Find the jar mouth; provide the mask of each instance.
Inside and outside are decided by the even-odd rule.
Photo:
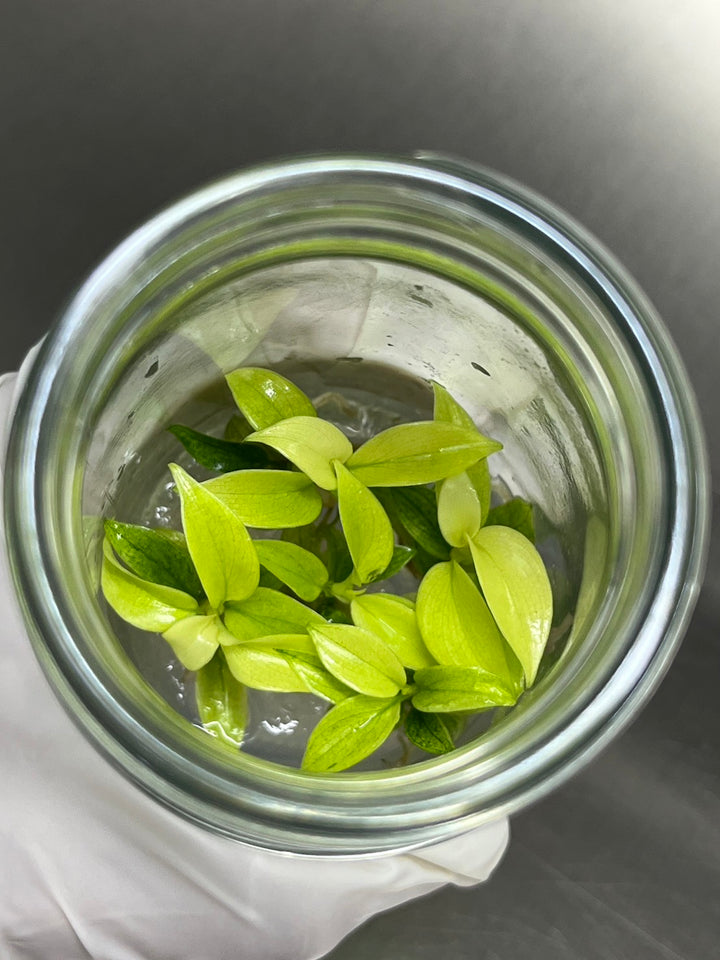
[[[28,376],[13,422],[5,490],[6,532],[13,576],[33,647],[62,703],[97,747],[131,779],[176,812],[232,838],[304,854],[362,855],[414,846],[444,838],[519,808],[547,793],[595,756],[643,706],[672,660],[696,602],[707,550],[709,506],[708,471],[701,426],[688,380],[669,336],[645,296],[601,244],[556,208],[510,180],[447,158],[315,157],[256,168],[210,185],[164,211],[132,234],[88,278],[53,328]],[[584,623],[575,609],[577,641],[550,674],[491,734],[450,754],[399,770],[313,776],[251,757],[226,755],[205,735],[170,710],[140,679],[119,650],[97,601],[82,548],[83,488],[91,441],[121,368],[142,352],[175,310],[217,287],[224,275],[252,277],[286,264],[323,263],[331,258],[400,264],[464,289],[521,319],[569,380],[592,422],[608,499],[621,507],[612,524],[592,515],[584,532],[586,575],[608,589],[591,591]],[[559,323],[525,307],[508,278],[530,279],[561,307],[566,297],[589,305],[582,326],[569,316]],[[474,245],[480,235],[486,250],[509,263],[511,239],[519,251],[501,283],[476,268]],[[235,252],[230,260],[223,245],[231,232]],[[188,284],[187,264],[203,267]],[[378,228],[377,197],[383,198],[382,229]]]

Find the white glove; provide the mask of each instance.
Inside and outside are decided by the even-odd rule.
[[[487,879],[499,861],[508,843],[508,823],[505,818],[452,840],[412,852],[367,859],[304,858],[255,849],[211,833],[176,816],[137,789],[99,755],[76,728],[53,695],[30,647],[10,581],[3,529],[0,521],[0,650],[0,955],[7,960],[308,960],[322,956],[366,918],[449,883],[465,886]],[[9,421],[30,357],[20,374],[0,378],[0,465],[4,456]]]

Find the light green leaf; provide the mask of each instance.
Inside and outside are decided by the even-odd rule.
[[[409,488],[383,489],[378,490],[377,496],[395,524],[403,528],[425,553],[434,559],[445,560],[449,558],[450,548],[441,533],[437,519],[437,503],[435,493],[431,489],[424,487],[407,487]]]
[[[437,509],[439,526],[445,540],[453,547],[461,547],[465,545],[467,537],[473,536],[480,528],[482,517],[482,508],[476,491],[466,471],[439,482],[437,489]]]
[[[416,614],[420,631],[426,646],[437,662],[441,664],[464,666],[477,666],[510,682],[517,677],[519,670],[496,625],[481,594],[468,575],[455,561],[435,565],[423,578],[418,590]]]
[[[177,621],[190,616],[198,610],[198,604],[194,597],[177,589],[143,580],[121,566],[115,558],[110,543],[106,538],[103,545],[103,560],[101,576],[101,586],[107,603],[120,617],[139,629],[160,633]]]
[[[343,684],[324,668],[316,657],[308,657],[299,653],[292,656],[289,662],[299,676],[305,683],[309,691],[315,695],[333,703],[337,703],[355,694],[355,691]]]
[[[467,430],[473,430],[477,432],[477,428],[473,419],[442,385],[435,381],[431,381],[434,397],[434,406],[433,415],[435,420],[452,423]]]
[[[195,692],[199,717],[206,731],[230,747],[239,748],[242,744],[247,723],[247,695],[245,687],[233,677],[223,656],[219,653],[197,673]]]
[[[317,417],[295,416],[272,425],[247,436],[246,442],[263,443],[278,451],[295,465],[322,489],[334,490],[337,484],[332,464],[333,460],[346,461],[352,453],[352,445],[346,436],[334,425]]]
[[[394,536],[390,520],[379,502],[366,486],[355,477],[339,462],[335,460],[334,467],[337,479],[338,506],[342,527],[358,578],[364,584],[371,582],[386,569],[393,556]]]
[[[152,529],[107,519],[104,525],[106,537],[121,560],[141,579],[175,588],[189,594],[199,600],[204,594],[191,559],[184,536],[180,531],[164,529]]]
[[[322,616],[302,603],[289,596],[268,588],[258,587],[254,594],[246,600],[239,604],[230,603],[226,605],[224,615],[225,624],[237,643],[269,635],[306,633],[311,624],[321,625],[326,622]]]
[[[375,576],[368,582],[373,583],[388,579],[394,576],[399,572],[413,559],[417,552],[415,548],[401,545],[396,545],[393,549],[391,560],[385,569]]]
[[[365,696],[354,696],[343,701],[333,708],[317,725],[310,737],[301,767],[308,772],[337,772],[353,766],[374,752],[390,735],[398,722],[400,714],[400,699],[379,699]]]
[[[225,642],[227,632],[220,618],[215,614],[206,616],[193,616],[175,623],[163,633],[164,639],[169,643],[178,659],[188,670],[197,671],[211,660],[221,642]]]
[[[404,598],[384,593],[361,595],[352,601],[351,608],[352,617],[357,626],[379,637],[390,647],[406,668],[417,669],[431,665],[435,662],[422,639],[417,622],[414,604]]]
[[[203,486],[226,505],[243,523],[255,528],[275,529],[301,526],[313,522],[322,510],[322,497],[310,478],[301,473],[276,470],[242,470],[205,481]]]
[[[417,690],[412,699],[413,706],[422,712],[441,713],[463,711],[480,711],[496,706],[512,706],[517,700],[518,693],[516,689],[507,685],[502,679],[491,674],[479,667],[434,666],[416,672],[414,678]]]
[[[424,484],[439,480],[462,471],[476,462],[501,448],[500,444],[479,434],[476,429],[470,430],[440,420],[397,425],[381,432],[361,446],[347,461],[347,468],[367,486],[398,486]]]
[[[241,520],[210,490],[193,479],[178,465],[170,463],[170,469],[181,499],[183,525],[189,551],[211,607],[216,609],[229,601],[240,601],[250,596],[259,584],[259,563],[253,543]]]
[[[404,723],[406,733],[411,742],[426,752],[437,755],[446,753],[454,749],[454,741],[450,723],[446,722],[448,718],[432,713],[424,713],[413,707],[406,716]]]
[[[310,625],[308,629],[323,664],[335,677],[358,692],[375,697],[392,697],[406,684],[406,677],[404,669],[399,659],[386,643],[371,633],[358,627],[342,624],[326,624],[322,626]]]
[[[508,527],[500,526],[488,526],[481,529],[470,542],[475,569],[489,608],[502,633],[522,665],[528,686],[532,686],[547,641],[552,621],[553,599],[549,578],[540,554],[524,535]]]
[[[317,415],[313,405],[307,396],[291,382],[279,374],[269,370],[246,367],[237,370],[227,375],[226,379],[239,409],[255,430],[261,430],[285,419],[298,416],[312,417]]]
[[[231,646],[226,646],[223,651],[230,670],[234,678],[249,687],[262,690],[281,692],[310,692],[307,685],[298,672],[294,671],[291,661],[291,655],[275,648],[258,644],[238,644]],[[321,666],[319,659],[316,663]]]
[[[509,527],[515,529],[533,543],[535,542],[535,534],[532,505],[521,497],[515,497],[505,503],[490,510],[485,521],[486,526],[497,525]]]
[[[309,551],[293,543],[280,540],[256,539],[254,542],[260,564],[287,586],[302,599],[309,602],[313,601],[319,596],[328,580],[328,572],[322,561]]]

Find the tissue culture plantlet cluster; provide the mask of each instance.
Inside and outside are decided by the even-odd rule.
[[[535,679],[552,621],[552,592],[543,562],[535,547],[531,505],[518,497],[492,509],[488,458],[502,446],[479,432],[470,416],[439,383],[434,383],[434,419],[388,427],[356,448],[337,426],[319,417],[310,399],[289,380],[272,371],[247,367],[226,376],[238,409],[221,440],[180,425],[169,428],[197,464],[219,475],[201,483],[176,464],[168,465],[181,503],[183,530],[155,529],[106,520],[101,583],[105,599],[120,617],[138,629],[160,633],[187,671],[193,671],[199,719],[208,732],[237,750],[243,743],[248,722],[247,689],[312,694],[329,704],[310,736],[301,766],[309,772],[342,771],[368,757],[400,726],[411,743],[432,755],[450,751],[468,715],[512,705]],[[386,591],[387,585],[407,564],[417,578],[416,593],[405,596]]]

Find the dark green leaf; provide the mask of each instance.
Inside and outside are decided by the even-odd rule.
[[[439,560],[447,560],[451,549],[442,536],[437,519],[437,507],[435,493],[426,487],[409,487],[407,488],[389,488],[376,491],[376,495],[396,524],[401,525],[410,538],[432,557]]]
[[[453,736],[447,718],[437,714],[422,712],[412,707],[405,719],[405,730],[410,741],[424,751],[436,755],[444,754],[454,749]]]
[[[318,609],[318,613],[326,620],[331,623],[349,624],[353,623],[348,607],[333,598],[329,598],[321,604]]]
[[[173,425],[168,429],[180,442],[193,459],[199,464],[207,469],[223,473],[245,469],[258,469],[269,468],[272,462],[270,454],[264,448],[242,443],[219,439],[201,433],[183,425]]]
[[[192,563],[184,535],[179,531],[148,528],[106,519],[104,526],[107,538],[118,556],[132,572],[142,579],[178,589],[198,599],[203,597],[202,586]]]
[[[381,699],[360,695],[343,700],[323,717],[310,736],[302,765],[303,769],[309,772],[338,772],[353,766],[374,752],[390,735],[398,722],[400,714],[400,699]]]
[[[515,497],[505,503],[490,510],[485,521],[485,526],[496,525],[508,527],[516,530],[528,539],[531,543],[535,543],[535,534],[533,514],[533,507],[529,502],[519,497]]]
[[[379,574],[370,581],[371,583],[378,582],[388,579],[394,576],[408,564],[414,557],[417,552],[415,548],[399,545],[394,547],[392,557],[387,567]]]
[[[318,530],[318,534],[323,536],[321,554],[328,569],[329,577],[332,582],[342,582],[350,576],[353,568],[353,562],[345,539],[342,532],[336,525],[322,525]]]
[[[218,652],[213,659],[198,671],[196,678],[196,701],[200,720],[207,732],[230,746],[238,748],[242,745],[247,721],[247,696],[245,687],[233,677],[222,654]]]

